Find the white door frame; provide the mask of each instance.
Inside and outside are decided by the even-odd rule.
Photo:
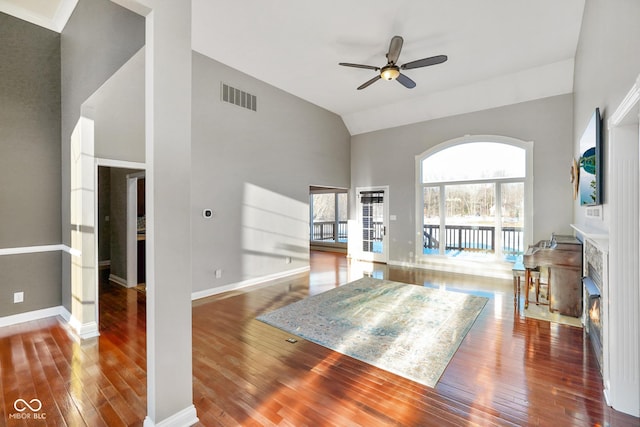
[[[138,285],[138,262],[137,217],[138,191],[138,180],[145,177],[145,171],[125,175],[127,179],[127,229],[126,234],[127,238],[127,287],[134,287]]]
[[[132,263],[135,269],[136,275],[132,277],[134,282],[137,282],[137,252],[136,248],[137,242],[137,187],[133,195],[135,201],[133,213],[134,217],[133,224],[131,224],[130,214],[132,210],[130,205],[131,201],[129,181],[128,179],[127,192],[127,286],[131,286],[131,277],[129,268]],[[127,169],[138,169],[142,171],[128,176],[139,175],[144,176],[146,167],[145,163],[107,159],[103,158],[95,158],[95,166],[93,172],[94,188],[98,189],[98,167],[122,168]],[[99,296],[98,257],[98,241],[101,236],[98,235],[96,225],[95,252],[95,276],[96,296]],[[94,224],[98,224],[98,191],[94,191]],[[133,239],[134,250],[133,255],[133,264],[131,261],[130,240]],[[100,298],[96,297],[96,318],[98,318],[99,309],[98,308]],[[134,181],[137,186],[137,178]]]
[[[357,258],[364,261],[378,262],[383,263],[388,263],[389,257],[389,249],[388,245],[389,239],[389,202],[390,198],[388,185],[384,186],[356,187],[355,197],[356,195],[357,224],[359,239],[358,239],[360,243],[355,253]],[[367,191],[380,191],[384,192],[383,205],[383,225],[384,229],[382,242],[383,248],[382,253],[378,254],[370,252],[364,252],[362,248],[362,213],[360,199],[360,193]]]

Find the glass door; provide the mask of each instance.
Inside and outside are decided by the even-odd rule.
[[[361,231],[362,242],[360,256],[362,260],[387,263],[388,259],[388,240],[387,236],[388,220],[388,216],[385,199],[388,197],[388,189],[384,188],[377,188],[373,189],[360,189],[357,191],[359,224]]]

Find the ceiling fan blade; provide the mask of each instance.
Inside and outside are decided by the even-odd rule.
[[[375,70],[376,71],[377,71],[381,69],[378,67],[367,65],[360,64],[346,63],[342,63],[342,62],[338,64],[342,66],[343,66],[359,68]]]
[[[379,80],[381,77],[382,76],[378,75],[377,76],[364,83],[360,86],[356,89],[358,90],[361,90],[369,86]]]
[[[411,69],[423,67],[433,65],[439,64],[447,61],[448,57],[445,55],[439,55],[414,61],[412,61],[402,65],[400,68],[404,70],[405,69]]]
[[[403,44],[403,38],[400,36],[394,36],[391,40],[388,52],[386,56],[389,63],[395,64],[398,60]]]
[[[412,88],[416,87],[416,83],[411,79],[405,75],[401,73],[400,73],[396,79],[397,81],[407,88],[411,89]]]

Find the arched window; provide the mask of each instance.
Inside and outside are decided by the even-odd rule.
[[[422,237],[420,252],[425,256],[435,255],[465,258],[484,258],[513,261],[522,256],[528,240],[531,208],[531,183],[528,177],[532,144],[510,138],[494,137],[467,137],[444,143],[418,156],[416,164],[418,178],[419,233]]]

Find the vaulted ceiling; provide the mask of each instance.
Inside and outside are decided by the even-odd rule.
[[[296,0],[247,0],[232,2],[221,0],[193,0],[192,46],[194,50],[328,110],[340,115],[351,133],[355,134],[573,92],[573,61],[578,41],[585,0],[454,0],[400,0],[393,2],[378,0],[303,2]],[[443,54],[449,57],[446,63],[402,72],[418,84],[409,90],[397,82],[381,80],[361,91],[355,88],[376,75],[374,70],[340,67],[339,62],[366,64],[381,67],[386,64],[385,53],[394,34],[405,38],[398,64]],[[77,0],[0,0],[0,10],[57,31],[61,31]]]

